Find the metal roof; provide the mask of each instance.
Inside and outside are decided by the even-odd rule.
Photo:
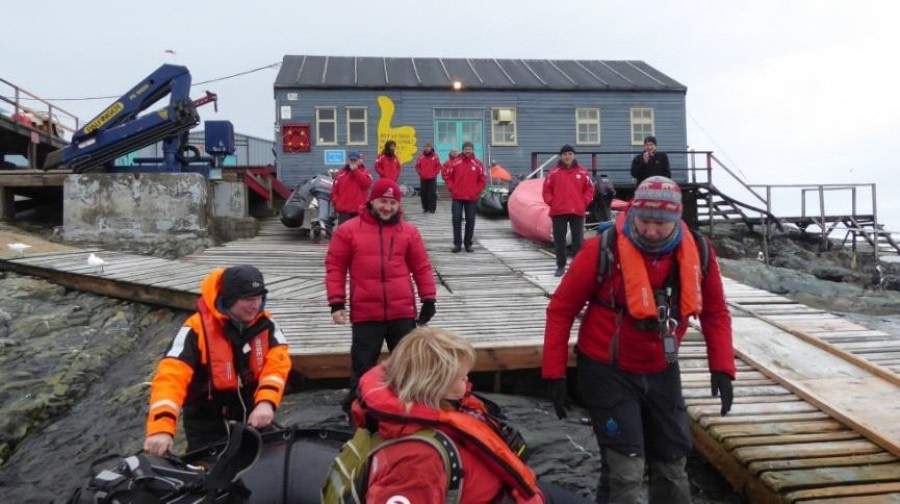
[[[464,89],[485,90],[630,91],[669,91],[686,92],[686,87],[642,61],[564,60],[486,59],[455,58],[408,58],[285,55],[274,88],[332,89],[374,88],[381,89],[450,89],[454,81],[460,81]]]

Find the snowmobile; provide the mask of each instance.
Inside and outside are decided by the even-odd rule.
[[[331,192],[334,181],[330,175],[325,174],[315,176],[298,184],[284,205],[281,212],[281,221],[288,228],[299,228],[309,233],[313,240],[317,241],[321,239],[323,232],[329,236],[334,226],[334,214],[331,202]]]

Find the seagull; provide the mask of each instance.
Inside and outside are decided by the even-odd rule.
[[[763,251],[759,251],[757,256],[757,260],[764,263],[766,259],[765,260],[765,255]]]
[[[32,246],[24,243],[11,243],[7,245],[9,249],[18,252],[19,257],[23,257],[26,250]]]
[[[87,264],[95,267],[95,274],[102,274],[104,271],[104,266],[106,262],[101,258],[100,258],[93,253],[90,253],[87,259]]]

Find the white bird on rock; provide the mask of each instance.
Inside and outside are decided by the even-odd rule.
[[[19,257],[23,257],[26,250],[32,246],[24,243],[11,243],[7,245],[9,249],[19,253]]]
[[[97,256],[93,253],[90,253],[87,259],[87,264],[95,267],[95,274],[102,274],[104,271],[104,265],[107,263],[103,259]]]

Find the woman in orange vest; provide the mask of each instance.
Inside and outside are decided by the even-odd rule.
[[[188,452],[227,437],[226,420],[234,420],[258,428],[270,426],[282,398],[291,363],[285,336],[269,312],[263,309],[267,292],[262,274],[250,264],[214,270],[201,284],[201,297],[197,302],[198,311],[189,318],[173,340],[159,364],[152,382],[144,451],[156,455],[162,455],[171,450],[178,418],[182,410]]]
[[[445,498],[453,488],[461,489],[457,502],[472,504],[511,502],[522,504],[581,504],[589,501],[550,483],[538,482],[534,473],[521,458],[525,446],[515,430],[490,415],[483,403],[471,393],[468,374],[475,362],[475,351],[468,341],[445,330],[421,327],[411,332],[399,343],[385,363],[372,368],[359,382],[360,397],[353,403],[352,418],[358,428],[376,428],[386,446],[376,451],[369,463],[368,486],[365,503],[399,502],[420,503],[445,502]],[[446,435],[459,455],[461,481],[449,486],[443,455],[433,446],[414,439],[400,440],[425,428],[435,429]]]

